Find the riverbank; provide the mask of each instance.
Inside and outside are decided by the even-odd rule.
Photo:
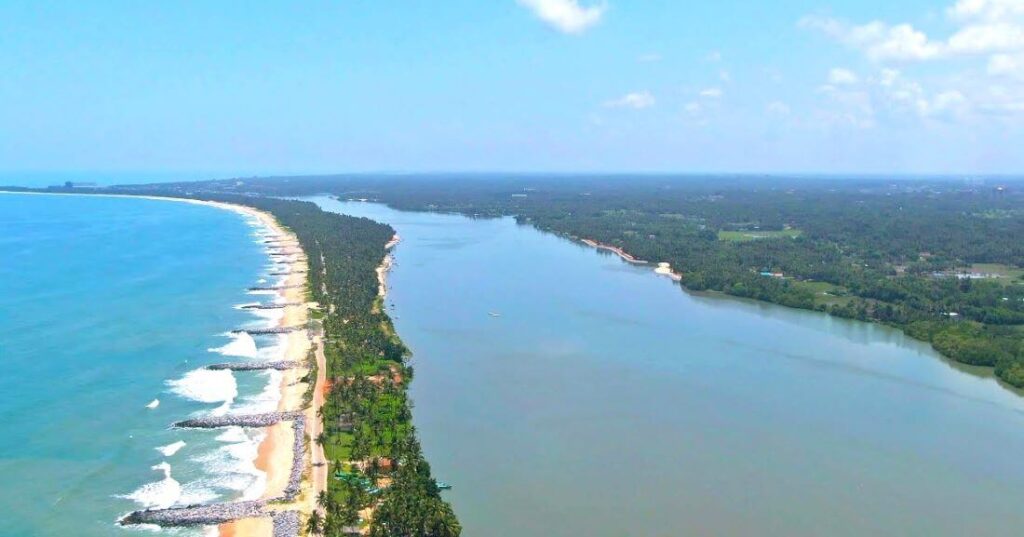
[[[587,245],[601,250],[605,250],[613,252],[625,261],[634,264],[647,264],[647,261],[638,259],[624,251],[624,250],[618,247],[598,242],[594,240],[584,238],[579,240]]]
[[[623,260],[631,264],[638,265],[650,265],[648,261],[638,259],[618,247],[606,244],[590,239],[578,239],[588,246],[601,250],[613,252]],[[682,281],[682,274],[673,270],[670,263],[666,262],[659,262],[653,271],[659,275],[665,276],[676,282]]]
[[[389,242],[385,244],[384,248],[387,253],[381,263],[376,270],[378,282],[378,294],[382,299],[386,297],[387,293],[387,273],[392,269],[393,258],[389,251],[399,243],[401,239],[399,235],[395,234]]]

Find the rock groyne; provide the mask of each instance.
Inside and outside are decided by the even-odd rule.
[[[274,327],[262,328],[240,329],[233,330],[230,332],[237,334],[242,333],[246,333],[250,335],[262,335],[285,334],[305,329],[302,327],[293,326],[295,327]]]
[[[247,291],[278,291],[282,290],[303,288],[305,285],[286,285],[282,286],[261,286],[249,287]]]
[[[302,473],[304,466],[305,444],[305,416],[298,412],[293,421],[293,430],[294,434],[293,449],[293,462],[288,483],[283,492],[283,498],[288,501],[294,500],[301,490],[301,483]]]
[[[308,272],[305,270],[294,270],[290,271],[286,271],[274,272],[269,273],[270,276],[289,276],[295,274],[304,274]]]
[[[299,363],[294,361],[250,361],[246,362],[234,362],[213,364],[206,367],[206,369],[213,370],[247,371],[268,370],[272,369],[281,371],[291,369],[299,366]]]
[[[150,509],[132,512],[119,522],[123,525],[152,524],[162,526],[183,526],[216,525],[243,518],[264,517],[265,500],[211,504],[207,505],[194,505],[185,507],[164,509]]]
[[[247,310],[262,310],[281,309],[294,306],[301,306],[304,304],[300,302],[285,302],[281,303],[267,303],[249,304],[241,306],[240,309]]]
[[[183,428],[217,428],[233,426],[250,427],[268,427],[282,421],[297,419],[303,415],[299,412],[272,412],[260,414],[209,416],[188,419],[174,423],[174,427]]]
[[[298,537],[300,530],[300,520],[298,511],[293,510],[289,511],[279,511],[274,514],[272,518],[273,526],[273,537]]]

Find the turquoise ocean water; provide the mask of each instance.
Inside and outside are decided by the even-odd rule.
[[[277,339],[225,335],[231,329],[277,321],[236,308],[240,304],[275,298],[248,294],[246,289],[265,279],[271,266],[260,238],[261,229],[237,213],[209,207],[164,201],[82,196],[0,195],[0,396],[0,533],[3,537],[152,535],[153,530],[118,528],[116,519],[130,510],[259,495],[263,477],[252,465],[260,430],[186,431],[171,429],[169,423],[189,416],[213,412],[240,412],[275,407],[277,382],[272,374],[209,372],[198,368],[209,363],[278,353]],[[201,534],[204,530],[161,532],[168,535]]]

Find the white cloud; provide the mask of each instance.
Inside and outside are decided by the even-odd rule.
[[[819,92],[828,98],[826,110],[822,115],[831,121],[849,124],[863,128],[872,127],[887,120],[903,124],[909,115],[923,120],[942,118],[963,118],[970,112],[972,105],[965,93],[956,89],[948,89],[938,92],[930,92],[919,82],[906,77],[897,69],[883,68],[876,74],[865,78],[856,86],[848,84],[828,84],[820,87]]]
[[[890,27],[875,22],[873,27],[859,33],[859,37],[866,46],[869,58],[876,60],[925,60],[937,57],[942,51],[942,45],[931,41],[926,35],[907,24],[902,24]]]
[[[781,101],[773,101],[766,106],[766,111],[770,114],[778,116],[788,116],[791,112],[790,106]]]
[[[1004,76],[1011,77],[1019,77],[1024,79],[1024,53],[1015,55],[1007,54],[996,54],[990,57],[988,61],[986,70],[989,75],[1000,77]]]
[[[720,88],[714,87],[704,89],[699,92],[699,96],[704,98],[713,99],[717,99],[723,97],[723,92]]]
[[[932,107],[935,112],[942,112],[960,109],[966,105],[967,101],[963,94],[956,90],[950,90],[937,94],[932,101]]]
[[[830,70],[828,79],[830,84],[837,85],[845,85],[856,84],[859,80],[858,76],[853,72],[847,69],[839,68],[834,68]]]
[[[924,60],[936,57],[943,51],[941,45],[933,42],[923,33],[906,24],[891,26],[878,20],[862,25],[849,25],[836,19],[824,17],[808,16],[798,21],[801,27],[815,29],[852,48],[863,51],[870,59],[878,61],[891,60]]]
[[[638,91],[629,93],[619,98],[607,101],[603,105],[607,107],[618,108],[644,109],[654,106],[656,101],[654,96],[649,91]]]
[[[730,72],[724,69],[719,71],[719,77],[722,81],[727,83],[731,82],[732,78]]]
[[[660,54],[654,53],[646,53],[638,56],[637,61],[641,63],[653,63],[661,61],[662,58]]]
[[[720,51],[715,50],[710,52],[705,55],[704,60],[711,63],[716,63],[722,61],[722,55]]]
[[[876,20],[862,25],[852,25],[834,18],[815,16],[804,17],[798,22],[801,27],[815,29],[850,47],[861,51],[870,59],[876,61],[923,61],[959,55],[971,55],[1024,50],[1024,0],[960,0],[946,10],[949,18],[958,26],[947,39],[934,39],[909,24],[891,24]]]
[[[692,115],[697,115],[704,109],[700,103],[693,101],[684,104],[684,110],[688,113]]]
[[[1024,113],[1024,0],[955,0],[945,11],[951,29],[943,35],[928,35],[908,24],[896,24],[878,20],[858,25],[827,17],[808,16],[798,21],[801,27],[817,30],[875,62],[882,64],[873,75],[863,71],[852,84],[851,78],[833,68],[826,84],[818,89],[826,99],[815,113],[817,118],[861,126],[889,123],[903,125],[912,118],[928,124],[953,120],[973,128],[1019,125]],[[918,76],[910,77],[891,67],[891,62],[932,62],[929,69],[907,69]]]
[[[1013,16],[1024,15],[1024,1],[1018,0],[960,0],[955,4],[947,9],[948,16],[955,20],[966,20],[977,19],[994,21]]]
[[[1001,22],[994,22],[967,26],[950,37],[947,46],[949,53],[958,53],[971,54],[1018,50],[1024,49],[1024,25]]]
[[[579,34],[600,22],[608,6],[604,3],[587,6],[580,5],[579,0],[516,0],[519,4],[529,9],[539,18],[547,23],[558,31],[569,34]]]

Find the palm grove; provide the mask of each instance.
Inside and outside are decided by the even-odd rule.
[[[385,255],[385,245],[395,233],[389,226],[365,219],[324,212],[313,203],[265,198],[226,196],[202,196],[247,205],[272,213],[280,223],[294,231],[309,259],[309,284],[313,297],[321,306],[327,374],[331,387],[323,408],[324,432],[316,441],[324,446],[331,469],[328,491],[317,498],[326,518],[316,513],[306,522],[309,531],[331,537],[349,534],[365,522],[359,514],[370,507],[369,534],[374,537],[457,537],[462,530],[449,504],[444,501],[417,441],[405,388],[413,370],[403,362],[408,350],[397,337],[377,295],[376,269]]]

